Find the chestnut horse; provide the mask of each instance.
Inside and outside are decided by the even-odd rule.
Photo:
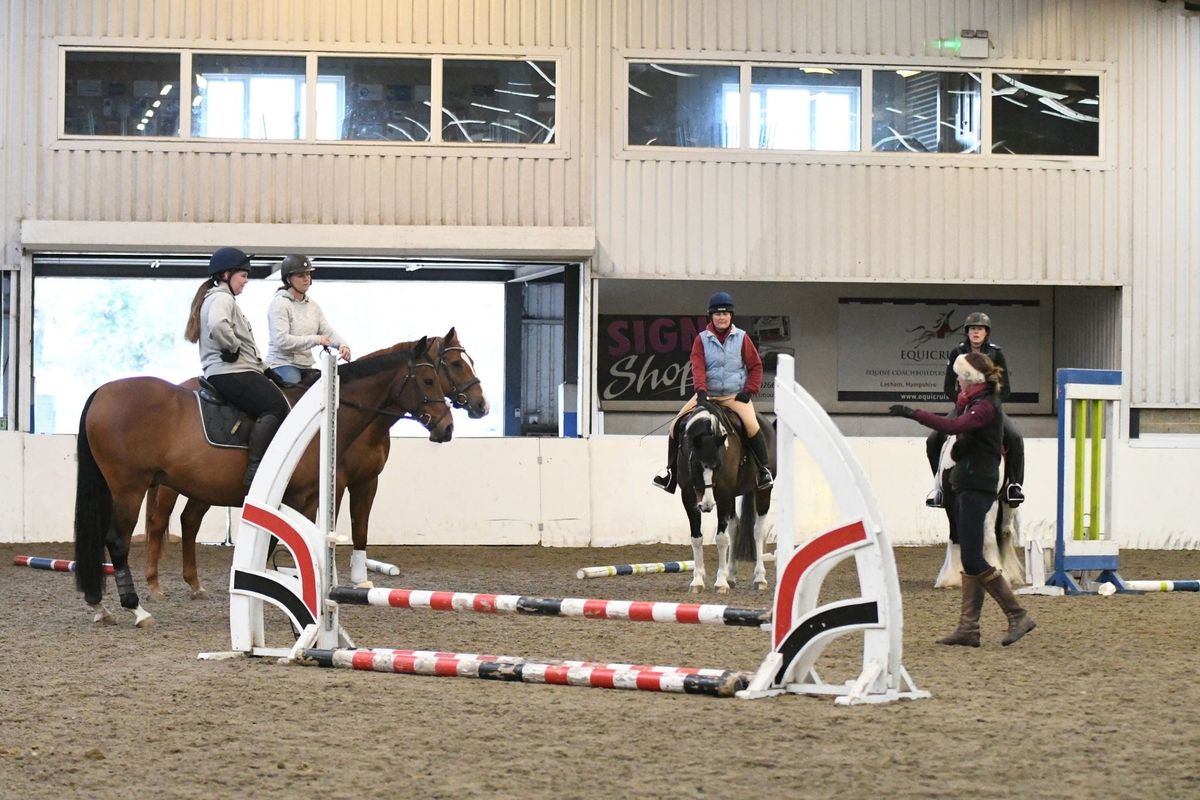
[[[82,411],[77,445],[78,467],[75,519],[76,584],[95,613],[94,622],[113,622],[111,614],[101,605],[105,574],[101,569],[105,547],[112,561],[122,607],[133,611],[139,628],[153,621],[141,606],[128,565],[129,540],[147,489],[162,485],[208,505],[240,506],[244,497],[242,482],[247,460],[246,450],[207,446],[194,393],[154,377],[137,377],[102,384],[89,398]],[[340,458],[349,443],[381,418],[391,422],[406,414],[417,415],[430,432],[430,441],[445,442],[452,437],[453,423],[438,369],[428,355],[426,338],[411,349],[390,349],[338,367],[341,385],[337,450]],[[317,447],[310,447],[297,467],[284,501],[297,508],[318,491]]]
[[[390,448],[390,429],[397,417],[379,416],[348,444],[338,467],[338,485],[334,492],[339,511],[344,490],[349,489],[353,550],[365,553],[368,540],[369,517],[378,487],[378,478],[388,459]],[[489,412],[490,408],[471,359],[453,327],[442,337],[428,337],[429,357],[437,366],[446,395],[455,408],[466,409],[470,418],[481,418]],[[147,494],[146,534],[147,538],[145,576],[150,596],[157,599],[163,598],[158,567],[170,517],[179,493],[165,486],[155,486]],[[196,565],[196,538],[204,515],[212,505],[189,497],[181,513],[182,543],[182,576],[190,587],[193,598],[207,598],[207,591],[199,578]],[[315,518],[317,507],[317,493],[306,494],[306,502],[292,506],[310,518]],[[293,403],[303,389],[297,388],[286,392]],[[363,583],[366,575],[351,575],[352,583]],[[194,379],[180,385],[190,390],[198,387]],[[414,343],[401,343],[390,349],[413,347]]]

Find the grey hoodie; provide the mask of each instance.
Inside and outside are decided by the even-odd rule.
[[[251,371],[264,373],[265,365],[259,356],[250,325],[238,306],[228,284],[222,282],[206,292],[200,314],[201,330],[198,344],[204,376]],[[237,352],[237,359],[227,363],[220,358],[222,349]]]
[[[337,347],[348,346],[344,339],[331,327],[319,305],[305,295],[303,300],[296,300],[286,288],[281,288],[276,293],[270,305],[268,314],[269,336],[267,363],[271,366],[294,366],[300,368],[311,368],[315,363],[311,350],[319,344],[319,337],[325,335]]]

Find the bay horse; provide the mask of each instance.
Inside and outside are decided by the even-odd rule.
[[[717,510],[717,568],[713,586],[718,593],[727,593],[736,582],[736,560],[755,560],[753,587],[759,591],[767,587],[763,555],[766,515],[770,507],[771,488],[757,489],[758,471],[732,415],[705,400],[679,422],[679,448],[675,469],[681,500],[688,518],[695,568],[689,591],[697,594],[705,589],[706,574],[703,557],[701,514]],[[770,469],[775,470],[775,431],[769,421],[757,415],[771,455]],[[726,527],[735,516],[735,500],[738,506],[732,541]]]
[[[358,433],[357,437],[347,444],[337,466],[338,484],[335,488],[335,504],[339,511],[345,489],[349,491],[353,549],[365,554],[368,538],[369,517],[378,488],[378,478],[385,466],[390,452],[390,428],[400,417],[380,415]],[[470,418],[483,418],[491,409],[471,358],[459,340],[455,326],[442,337],[426,337],[429,357],[437,368],[445,394],[455,408],[465,409]],[[146,496],[146,556],[145,577],[151,598],[163,599],[158,567],[171,514],[180,493],[169,487],[161,485],[151,487]],[[194,599],[204,599],[209,595],[199,577],[196,564],[196,540],[203,517],[212,505],[189,497],[181,513],[182,573]],[[311,519],[315,519],[319,495],[313,490],[300,498],[293,495],[288,503]],[[284,391],[294,403],[304,391],[303,386]],[[417,342],[404,342],[380,352],[412,348]],[[366,584],[365,574],[351,574],[351,583]],[[198,387],[197,381],[192,379],[179,385],[191,391]],[[339,441],[344,431],[339,424]]]
[[[136,377],[107,382],[92,393],[82,411],[77,442],[78,467],[75,516],[76,584],[94,613],[94,622],[115,622],[101,602],[104,587],[103,556],[106,547],[112,562],[121,605],[134,613],[138,628],[152,623],[152,616],[141,606],[128,565],[129,542],[145,494],[151,486],[164,486],[209,505],[239,506],[245,497],[242,482],[248,456],[244,449],[208,447],[194,393],[155,377]],[[429,360],[425,338],[411,349],[390,349],[338,367],[341,384],[337,449],[339,458],[349,443],[381,416],[393,419],[405,414],[418,415],[434,442],[450,441],[454,426],[437,367]],[[318,447],[309,447],[297,468],[284,499],[291,505],[318,491]]]
[[[1026,583],[1024,570],[1016,549],[1020,536],[1018,509],[1010,506],[1003,500],[1006,484],[1003,456],[1000,463],[1000,475],[994,501],[985,518],[984,558],[1000,571],[1013,587]],[[943,565],[935,582],[935,588],[960,588],[962,565],[954,508],[954,492],[949,479],[950,473],[955,463],[952,452],[956,436],[948,435],[940,452],[938,471],[934,479],[935,489],[941,492],[949,528],[949,539]]]

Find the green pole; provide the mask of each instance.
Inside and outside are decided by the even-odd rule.
[[[1089,531],[1089,538],[1093,540],[1101,539],[1101,520],[1100,513],[1103,488],[1101,476],[1104,429],[1103,400],[1096,399],[1092,401],[1091,450],[1090,505],[1091,523]]]
[[[1084,528],[1083,524],[1085,459],[1086,455],[1085,445],[1086,431],[1086,401],[1077,399],[1072,401],[1075,445],[1074,462],[1074,521],[1072,534],[1074,540],[1084,540]]]

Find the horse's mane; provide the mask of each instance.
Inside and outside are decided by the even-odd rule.
[[[363,357],[351,362],[338,365],[337,370],[340,381],[347,383],[374,375],[387,370],[393,369],[403,364],[411,364],[415,362],[416,356],[415,351],[411,349],[403,349],[401,345],[395,345]]]
[[[400,342],[395,344],[372,352],[359,358],[359,361],[368,359],[396,352],[400,350],[411,350],[420,340],[414,340],[407,342]],[[442,342],[442,337],[432,336],[426,337],[428,351],[435,352],[435,346],[439,348]]]

